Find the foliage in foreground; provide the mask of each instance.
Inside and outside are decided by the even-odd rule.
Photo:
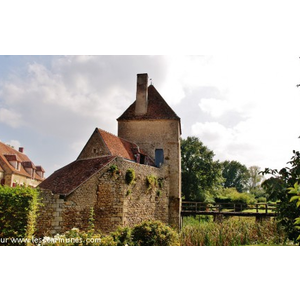
[[[295,195],[291,197],[290,202],[296,201],[296,205],[298,209],[300,205],[300,187],[298,183],[299,182],[296,182],[293,187],[288,188],[289,192],[289,194],[293,194]],[[296,229],[299,230],[300,230],[300,216],[298,216],[295,220],[294,224]],[[300,241],[300,233],[298,237],[297,236],[297,241]]]
[[[178,235],[173,229],[159,221],[145,221],[140,224],[135,226],[132,231],[132,241],[134,245],[141,246],[164,246],[179,245]]]
[[[143,246],[169,246],[173,245],[192,246],[228,246],[251,245],[284,245],[291,243],[288,239],[282,227],[273,220],[265,221],[258,223],[254,219],[250,218],[241,219],[237,218],[230,218],[221,222],[215,222],[202,220],[200,221],[188,216],[185,220],[185,224],[179,235],[172,229],[159,221],[146,221],[131,228],[127,227],[120,227],[114,232],[109,235],[104,236],[91,230],[87,232],[82,232],[75,228],[61,235],[57,235],[52,238],[48,237],[44,237],[41,245],[74,246]]]
[[[58,234],[53,237],[44,237],[40,244],[43,246],[126,246],[168,246],[179,245],[179,238],[177,232],[168,226],[159,221],[145,221],[131,228],[127,227],[120,227],[109,235],[103,235],[94,231],[93,229],[86,232],[80,230],[76,228],[68,231],[63,234]]]
[[[299,181],[300,175],[300,152],[294,150],[293,153],[294,155],[288,163],[290,167],[285,167],[278,171],[279,170],[274,169],[274,170],[267,168],[261,174],[268,174],[273,176],[266,180],[262,185],[267,192],[267,197],[268,201],[277,201],[277,219],[279,223],[283,225],[290,239],[296,242],[298,237],[300,233],[300,229],[294,224],[296,218],[300,216],[300,207],[296,206],[296,201],[290,201],[291,196],[289,193],[289,188],[293,187],[295,183]]]
[[[251,245],[284,245],[288,242],[287,237],[283,229],[276,221],[272,220],[260,222],[255,222],[255,220],[246,218],[242,219],[232,217],[222,222],[194,222],[192,217],[189,217],[185,220],[187,224],[183,228],[180,234],[180,244],[188,246],[228,246]]]

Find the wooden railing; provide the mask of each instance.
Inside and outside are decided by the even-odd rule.
[[[272,204],[264,203],[249,204],[239,203],[217,203],[213,204],[200,202],[186,201],[182,201],[182,214],[188,215],[191,214],[207,214],[205,215],[212,214],[210,215],[217,214],[240,215],[267,215],[272,216],[276,215],[276,205]]]

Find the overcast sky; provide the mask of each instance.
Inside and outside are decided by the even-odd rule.
[[[81,150],[97,126],[114,134],[118,133],[116,120],[135,99],[136,73],[148,73],[152,83],[182,120],[182,137],[196,136],[215,153],[215,159],[224,160],[236,160],[247,166],[256,165],[262,167],[279,168],[285,166],[292,154],[292,149],[299,149],[299,130],[300,90],[296,86],[300,81],[300,59],[296,56],[245,56],[241,55],[223,56],[102,56],[0,56],[0,63],[0,137],[1,141],[12,145],[17,148],[23,146],[26,153],[36,165],[43,165],[48,176],[55,170],[76,159]]]
[[[112,133],[117,134],[117,119],[135,99],[136,73],[147,73],[158,91],[181,118],[182,124],[182,137],[196,136],[215,153],[215,160],[236,160],[247,166],[283,168],[292,156],[292,150],[300,148],[299,129],[300,89],[295,86],[300,83],[300,48],[299,31],[300,25],[298,1],[291,0],[279,1],[247,1],[187,0],[183,3],[153,0],[144,5],[135,0],[121,1],[100,1],[86,0],[83,6],[81,1],[74,0],[71,7],[67,2],[53,0],[46,10],[40,6],[40,0],[19,1],[17,11],[13,0],[2,6],[3,13],[0,20],[1,36],[0,54],[110,54],[91,56],[66,55],[62,56],[15,56],[0,55],[0,140],[16,147],[23,146],[25,151],[35,164],[44,166],[47,176],[57,169],[75,160],[95,128],[99,127]],[[149,56],[131,54],[154,54]]]

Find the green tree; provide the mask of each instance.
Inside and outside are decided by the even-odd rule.
[[[288,188],[289,192],[289,194],[293,194],[295,195],[291,197],[290,202],[295,201],[296,201],[296,206],[299,207],[300,205],[300,187],[298,183],[299,182],[296,182],[293,187]],[[300,225],[299,227],[300,221],[300,216],[296,218],[294,224],[296,229],[300,229]],[[300,241],[300,234],[297,239],[297,241]]]
[[[210,150],[196,137],[190,137],[181,140],[182,185],[182,193],[186,201],[203,201],[207,200],[209,196],[214,195],[220,185],[222,180],[220,163],[213,160],[214,156],[214,152]]]
[[[249,179],[248,184],[250,192],[259,188],[263,179],[263,177],[260,173],[260,167],[256,166],[252,166],[248,168],[249,174]]]
[[[246,166],[236,161],[230,161],[226,160],[221,164],[222,166],[222,176],[223,176],[225,180],[223,184],[225,188],[230,188],[234,187],[237,191],[241,193],[241,192],[246,191],[248,182],[250,177],[249,171],[248,170]]]
[[[283,225],[290,239],[296,241],[298,236],[300,232],[298,228],[294,226],[295,219],[300,216],[300,207],[297,206],[295,201],[290,201],[291,196],[288,192],[290,187],[293,187],[300,178],[300,152],[294,150],[293,153],[294,155],[288,163],[291,166],[282,168],[279,172],[277,169],[272,169],[266,168],[261,174],[266,175],[264,174],[273,175],[263,182],[262,186],[266,191],[268,200],[277,201],[277,208],[278,212],[277,219],[279,223]]]

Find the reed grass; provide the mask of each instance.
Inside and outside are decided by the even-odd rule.
[[[225,219],[221,222],[205,221],[191,217],[186,217],[183,223],[183,227],[180,233],[180,244],[184,246],[230,246],[253,245],[288,245],[290,243],[282,227],[273,219],[260,222],[255,222],[255,218],[246,218],[232,217]]]

